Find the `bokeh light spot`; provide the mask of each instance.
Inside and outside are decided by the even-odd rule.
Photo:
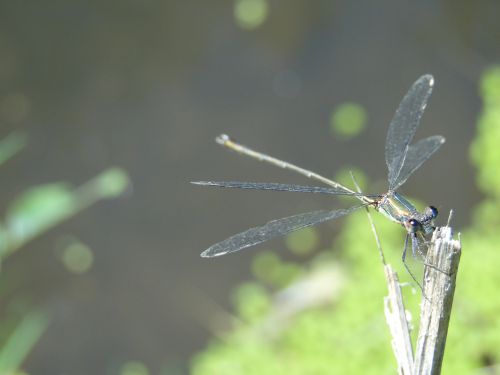
[[[237,23],[241,28],[246,29],[254,29],[260,26],[264,22],[268,15],[269,6],[266,0],[236,0],[234,8],[234,15]]]
[[[333,111],[330,120],[330,127],[333,134],[343,139],[349,139],[357,135],[364,130],[365,126],[366,126],[367,116],[365,109],[361,106],[355,103],[348,102],[340,105]]]
[[[318,231],[314,228],[305,228],[299,231],[294,232],[290,234],[286,237],[286,242],[287,246],[293,253],[300,254],[307,254],[313,251],[317,247],[319,240]]]
[[[62,259],[63,263],[67,269],[71,272],[78,274],[82,274],[86,272],[91,268],[93,261],[94,257],[91,249],[87,246],[79,242],[71,242],[63,251],[62,255]]]

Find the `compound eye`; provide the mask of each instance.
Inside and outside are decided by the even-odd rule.
[[[415,219],[409,219],[407,223],[407,226],[409,230],[413,233],[415,233],[419,230],[421,226],[420,222]]]
[[[437,217],[438,216],[438,212],[437,208],[433,206],[430,206],[426,208],[425,211],[426,216],[430,216],[433,219]]]

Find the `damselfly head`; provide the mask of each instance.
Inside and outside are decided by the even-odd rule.
[[[429,206],[425,208],[424,212],[425,216],[430,217],[428,218],[435,219],[438,215],[438,211],[436,207],[433,206]]]

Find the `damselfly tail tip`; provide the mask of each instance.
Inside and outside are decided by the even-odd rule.
[[[225,134],[221,134],[215,138],[215,140],[217,143],[222,145],[226,144],[226,142],[230,141],[230,137],[229,136]]]
[[[218,253],[213,254],[211,249],[209,248],[201,253],[200,256],[203,258],[211,258],[226,254],[224,253],[226,252]]]

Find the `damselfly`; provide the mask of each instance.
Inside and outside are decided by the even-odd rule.
[[[435,228],[433,222],[438,213],[436,207],[430,206],[420,213],[412,203],[395,191],[446,141],[442,136],[431,136],[410,145],[418,126],[433,88],[434,80],[431,75],[424,75],[415,82],[402,100],[389,126],[386,140],[385,155],[388,172],[388,191],[384,194],[365,194],[357,192],[319,174],[253,150],[236,142],[225,135],[221,135],[216,138],[217,143],[239,153],[276,166],[296,172],[309,178],[323,183],[329,187],[306,186],[274,183],[217,181],[197,181],[192,184],[230,188],[269,190],[293,192],[316,193],[351,196],[360,200],[361,204],[349,208],[329,211],[315,211],[273,220],[261,226],[249,229],[211,246],[202,253],[201,257],[214,257],[241,250],[279,236],[346,215],[362,207],[371,206],[391,220],[403,226],[406,231],[406,235],[402,257],[404,263],[409,240],[411,242],[413,255],[422,254],[420,245],[425,242],[425,237],[433,233]]]

